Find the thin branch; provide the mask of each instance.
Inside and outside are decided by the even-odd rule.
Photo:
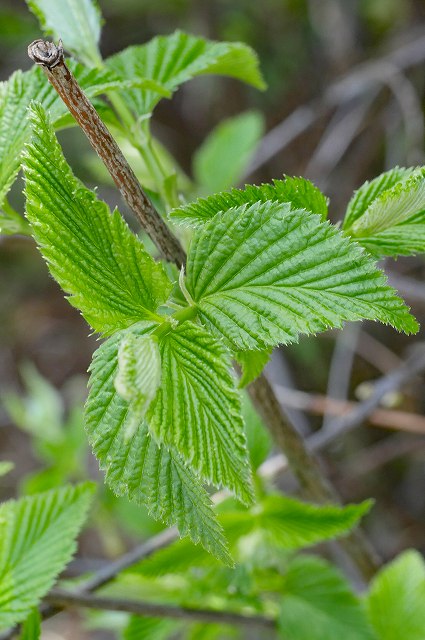
[[[406,382],[425,370],[425,346],[421,345],[406,361],[400,368],[393,371],[375,383],[372,395],[358,406],[356,410],[345,416],[336,419],[331,422],[326,431],[320,431],[307,439],[308,445],[311,450],[317,451],[322,449],[337,437],[347,433],[357,426],[366,419],[379,404],[383,397],[387,394],[402,387]]]
[[[179,267],[185,262],[185,256],[182,248],[154,207],[144,192],[134,173],[111,134],[84,93],[64,61],[62,43],[57,46],[53,43],[37,39],[28,46],[28,55],[32,60],[43,68],[49,81],[57,92],[87,137],[91,145],[104,163],[125,201],[138,219],[142,227],[157,246],[166,260],[173,262]]]
[[[318,415],[339,416],[344,416],[359,409],[360,403],[351,401],[339,400],[333,397],[295,390],[276,384],[272,386],[279,400],[284,407],[306,411]],[[411,433],[421,434],[425,435],[425,417],[418,414],[406,411],[380,408],[374,410],[368,415],[367,419],[370,424],[377,427],[386,428]]]
[[[192,608],[167,604],[161,604],[150,602],[109,597],[95,596],[88,594],[75,593],[59,589],[53,589],[45,599],[52,605],[68,608],[77,606],[100,610],[119,611],[141,616],[162,617],[177,619],[182,619],[192,622],[196,621],[220,624],[228,624],[265,630],[277,630],[276,621],[272,618],[259,615],[247,615],[234,612]]]
[[[265,135],[252,162],[245,173],[245,178],[258,169],[287,147],[290,143],[316,123],[332,109],[357,97],[375,86],[377,82],[387,82],[391,80],[391,76],[394,71],[398,72],[424,62],[425,56],[425,35],[414,40],[372,62],[362,64],[334,82],[326,89],[321,97],[313,100],[308,104],[300,106]],[[385,79],[382,76],[382,64],[387,66]]]

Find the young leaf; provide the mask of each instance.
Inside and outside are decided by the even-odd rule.
[[[161,264],[155,262],[144,249],[140,241],[130,230],[117,210],[111,214],[107,205],[77,181],[65,160],[51,125],[42,107],[34,105],[30,111],[34,130],[32,143],[27,146],[24,159],[24,170],[26,181],[27,215],[32,225],[34,236],[53,276],[68,294],[70,303],[79,309],[94,330],[108,334],[141,320],[156,317],[154,311],[168,298],[172,285]]]
[[[319,506],[302,502],[298,500],[275,494],[266,497],[256,511],[256,528],[261,528],[266,536],[274,543],[285,549],[299,549],[307,547],[322,541],[331,539],[348,533],[370,509],[373,501],[368,500],[358,504],[348,505],[341,507],[334,505]]]
[[[95,0],[26,0],[29,8],[38,19],[42,28],[46,34],[53,35],[55,39],[62,38],[65,47],[79,59],[89,66],[100,66],[101,58],[98,46],[100,36],[102,19],[99,9]]]
[[[70,560],[76,548],[75,540],[86,518],[88,509],[93,495],[94,485],[90,483],[84,483],[73,487],[69,486],[39,494],[16,501],[12,500],[0,505],[0,628],[11,626],[25,619],[33,608],[49,590],[60,572]]]
[[[343,229],[349,229],[365,212],[373,201],[385,191],[389,189],[402,180],[409,176],[413,170],[399,167],[395,167],[389,171],[383,173],[371,181],[367,181],[355,192],[348,205],[344,220],[342,225]]]
[[[156,444],[149,433],[147,424],[142,420],[130,439],[125,437],[129,417],[128,404],[115,390],[114,381],[117,376],[119,343],[130,332],[142,337],[155,327],[143,322],[129,330],[115,334],[96,351],[90,369],[90,390],[86,408],[86,430],[94,452],[105,474],[106,480],[116,495],[126,495],[130,500],[146,505],[151,515],[169,525],[176,524],[182,537],[188,535],[194,543],[200,542],[206,549],[227,564],[232,564],[222,530],[215,517],[210,499],[198,480],[175,451]]]
[[[319,216],[305,211],[293,210],[289,203],[260,202],[250,207],[242,206],[221,213],[194,234],[189,252],[187,268],[187,288],[198,309],[201,320],[217,335],[226,338],[234,350],[259,349],[296,340],[300,333],[315,333],[331,327],[341,327],[344,321],[366,319],[380,320],[408,333],[417,331],[418,325],[403,302],[387,284],[385,276],[363,250],[327,222],[322,222]]]
[[[260,351],[236,351],[235,358],[242,368],[242,375],[239,381],[239,388],[244,388],[259,376],[270,359],[272,349],[268,348]]]
[[[425,251],[425,169],[417,169],[408,173],[407,177],[388,189],[384,191],[373,200],[361,216],[357,218],[347,232],[353,236],[370,252],[377,256],[391,256],[415,254]]]
[[[159,36],[144,45],[130,47],[107,59],[107,65],[117,73],[120,78],[130,80],[137,78],[148,78],[156,81],[171,91],[176,90],[179,85],[199,75],[206,74],[220,74],[236,78],[263,90],[265,86],[258,68],[258,59],[251,48],[242,43],[214,42],[178,31],[168,36]],[[150,114],[160,98],[150,91],[129,90],[122,93],[129,107],[139,116]]]
[[[244,189],[233,189],[228,192],[219,193],[172,210],[169,215],[172,221],[187,226],[197,227],[208,221],[219,213],[245,204],[253,205],[259,202],[273,201],[291,203],[293,209],[303,209],[319,215],[325,220],[328,213],[328,200],[314,184],[308,180],[300,177],[287,177],[283,180],[275,180],[271,183],[266,183],[259,186],[255,185],[246,185]]]
[[[224,510],[219,516],[226,538],[236,554],[243,544],[242,539],[253,534],[260,537],[262,545],[268,549],[272,547],[279,550],[280,555],[285,551],[291,551],[305,548],[326,540],[330,540],[348,533],[368,511],[371,505],[370,500],[360,504],[341,507],[334,505],[319,506],[303,502],[277,494],[267,496],[249,510],[239,511]],[[180,540],[159,551],[132,569],[147,576],[155,576],[171,573],[179,573],[198,566],[213,565],[213,560],[201,548],[194,549],[188,540]]]
[[[161,358],[157,340],[152,336],[139,336],[129,333],[123,339],[119,347],[118,356],[118,371],[115,381],[115,387],[120,396],[128,402],[130,415],[127,426],[126,438],[131,437],[139,424],[143,420],[150,405],[155,397],[161,381]]]
[[[39,640],[41,633],[41,618],[38,609],[34,609],[30,614],[23,624],[19,640]]]
[[[286,640],[322,640],[327,640],[344,638],[344,640],[374,640],[374,636],[367,621],[366,616],[359,600],[352,592],[348,583],[338,571],[321,559],[311,556],[298,556],[291,564],[285,579],[285,587],[282,599],[279,620],[279,629],[282,636]]]
[[[206,195],[228,189],[239,182],[255,150],[264,129],[264,120],[259,112],[246,112],[223,121],[214,129],[194,155],[193,166],[194,175],[200,193]]]
[[[379,640],[399,640],[403,638],[411,640],[423,640],[425,631],[425,563],[423,558],[417,551],[408,550],[395,559],[392,563],[383,568],[373,580],[366,601],[368,616]]]
[[[180,454],[205,480],[218,486],[222,485],[233,491],[245,503],[252,502],[252,488],[248,455],[240,404],[240,398],[235,388],[235,380],[230,371],[230,362],[222,345],[201,327],[186,321],[160,339],[162,365],[162,383],[156,400],[148,415],[149,428],[156,439],[176,449]]]

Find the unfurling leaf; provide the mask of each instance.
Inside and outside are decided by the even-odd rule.
[[[425,168],[415,170],[399,169],[389,172],[393,178],[398,174],[402,178],[390,187],[380,192],[356,218],[347,229],[347,233],[351,235],[371,253],[377,257],[386,256],[410,255],[425,252]]]
[[[156,394],[161,381],[161,358],[157,340],[152,336],[138,336],[129,332],[123,339],[119,347],[118,356],[118,371],[115,381],[115,387],[120,396],[129,403],[130,416],[127,424],[126,439],[132,436],[140,423],[144,418],[148,409]]]

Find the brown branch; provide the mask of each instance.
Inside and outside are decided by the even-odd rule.
[[[57,46],[53,43],[37,39],[28,46],[28,55],[32,60],[43,68],[49,81],[57,92],[87,137],[91,145],[104,163],[129,208],[134,212],[142,227],[157,246],[166,260],[173,262],[179,267],[185,262],[185,255],[180,244],[170,231],[144,192],[134,173],[111,134],[82,90],[75,78],[64,62],[62,42]]]
[[[137,600],[131,600],[112,597],[95,596],[88,594],[75,593],[59,589],[53,589],[45,599],[52,605],[63,607],[84,607],[93,609],[124,612],[141,616],[164,617],[176,619],[183,619],[192,622],[196,621],[220,624],[228,624],[265,630],[276,630],[276,621],[272,618],[259,615],[250,615],[227,611],[221,611],[206,609],[199,609],[168,604],[162,604]]]
[[[357,411],[361,403],[350,401],[340,400],[319,394],[308,393],[283,387],[279,385],[273,385],[275,393],[283,406],[308,412],[319,415],[345,416],[353,412]],[[367,422],[376,427],[386,428],[425,435],[425,417],[421,415],[405,411],[379,408],[373,410],[367,417]]]

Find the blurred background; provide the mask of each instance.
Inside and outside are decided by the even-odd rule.
[[[286,175],[302,175],[314,181],[329,196],[332,221],[341,219],[352,192],[364,182],[390,167],[424,164],[425,15],[424,0],[236,0],[119,0],[100,0],[105,22],[100,48],[104,57],[159,34],[169,34],[177,28],[213,39],[244,41],[257,51],[268,88],[262,93],[230,79],[203,76],[184,85],[170,101],[163,100],[154,114],[154,132],[175,157],[189,179],[196,173],[196,153],[212,130],[224,120],[250,110],[252,142],[234,183],[263,182]],[[29,238],[1,237],[0,246],[0,459],[15,461],[15,468],[0,481],[0,500],[63,482],[97,475],[97,465],[88,452],[81,424],[81,404],[85,397],[86,373],[96,342],[78,312],[67,304]],[[410,545],[425,552],[425,400],[423,375],[421,371],[400,388],[384,396],[380,409],[353,431],[329,445],[323,455],[324,463],[345,501],[357,502],[372,495],[377,505],[366,521],[367,532],[386,560]],[[422,333],[409,338],[381,325],[365,323],[300,341],[275,353],[267,370],[279,396],[298,428],[307,435],[347,410],[344,401],[361,402],[371,396],[371,382],[398,368],[422,339]],[[84,539],[82,551],[95,565],[98,558],[120,554],[139,538],[156,532],[159,526],[125,501],[117,500],[105,488],[94,517],[98,532]],[[0,0],[0,79],[5,80],[16,68],[29,69],[26,45],[41,34],[36,21],[23,0]],[[102,184],[102,173],[81,133],[74,129],[60,134],[67,156],[77,175],[89,186],[99,185],[100,193],[112,206],[121,202],[109,183]],[[424,257],[387,261],[386,270],[422,325],[425,321]],[[21,180],[12,194],[13,204],[22,210]],[[331,412],[324,402],[324,395],[336,399]],[[282,488],[291,488],[290,479],[282,478]],[[70,569],[78,572],[78,560]]]

